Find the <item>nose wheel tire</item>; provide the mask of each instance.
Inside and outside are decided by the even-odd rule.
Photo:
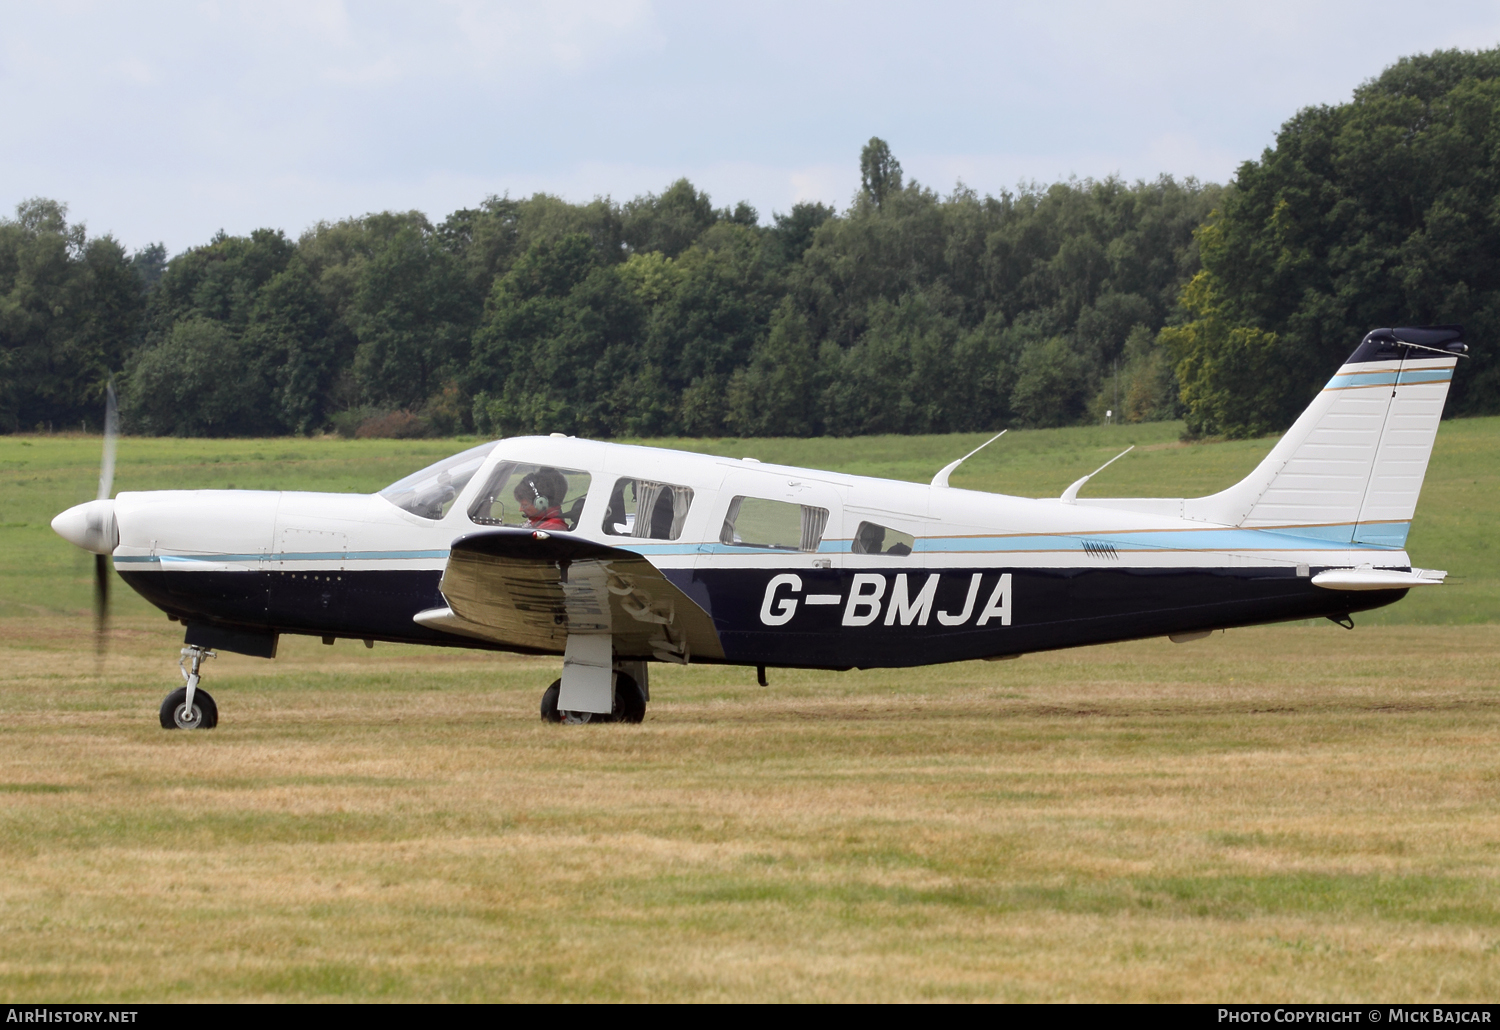
[[[643,721],[647,704],[644,694],[633,678],[620,672],[615,679],[615,696],[613,710],[610,714],[566,711],[558,709],[561,679],[554,681],[542,695],[539,711],[543,722],[571,724],[618,722],[639,723]]]
[[[195,689],[192,710],[188,710],[186,704],[186,687],[175,689],[166,697],[160,709],[160,724],[165,729],[213,729],[217,724],[218,715],[216,705],[209,693],[201,688]]]

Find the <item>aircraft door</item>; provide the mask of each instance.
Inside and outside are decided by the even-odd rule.
[[[769,665],[806,663],[799,655],[823,653],[838,633],[838,615],[845,591],[841,578],[849,543],[843,536],[843,496],[836,483],[801,477],[790,471],[756,471],[736,469],[728,473],[714,497],[707,534],[696,558],[690,594],[712,617],[726,655]]]

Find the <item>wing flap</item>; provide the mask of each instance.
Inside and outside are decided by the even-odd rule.
[[[617,656],[685,662],[692,657],[723,658],[723,651],[711,617],[640,554],[565,535],[500,528],[463,537],[453,543],[440,588],[449,605],[447,616],[436,610],[419,614],[418,621],[446,631],[515,646],[563,653],[568,634],[611,634]]]

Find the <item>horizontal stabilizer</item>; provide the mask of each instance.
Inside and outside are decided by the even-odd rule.
[[[1345,591],[1360,591],[1406,589],[1417,586],[1440,585],[1447,575],[1447,571],[1420,569],[1413,569],[1409,571],[1368,567],[1325,570],[1311,579],[1313,585],[1325,589]]]

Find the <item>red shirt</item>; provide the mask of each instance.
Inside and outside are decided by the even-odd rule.
[[[569,531],[569,526],[561,517],[560,507],[552,507],[543,514],[536,518],[528,520],[523,528],[536,529],[547,531]]]

